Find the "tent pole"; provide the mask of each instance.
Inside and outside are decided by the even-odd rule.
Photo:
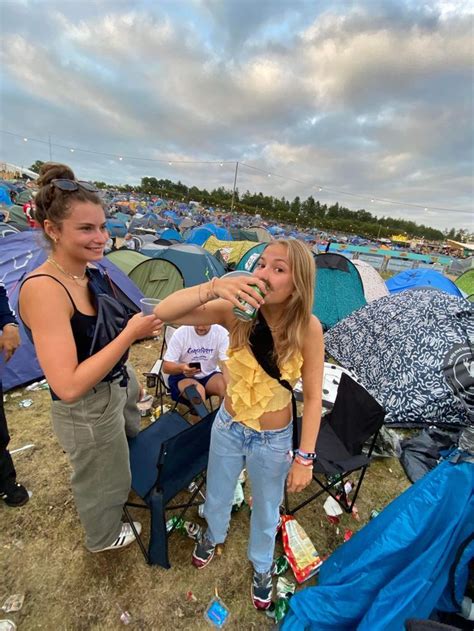
[[[231,206],[231,212],[232,212],[234,207],[234,203],[236,187],[237,180],[238,168],[239,163],[237,160],[235,169],[234,182],[232,195]]]

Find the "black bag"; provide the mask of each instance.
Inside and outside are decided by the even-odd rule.
[[[96,304],[97,314],[97,319],[89,353],[90,357],[106,346],[121,333],[127,324],[131,313],[119,299],[115,295],[115,290],[113,285],[109,278],[105,278],[99,270],[88,268],[87,273],[89,280],[89,288]],[[128,375],[125,367],[125,363],[128,359],[129,351],[127,350],[110,372],[104,377],[103,381],[110,381],[122,376],[125,383],[128,381]]]

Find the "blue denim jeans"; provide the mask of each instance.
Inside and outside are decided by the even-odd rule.
[[[207,478],[206,500],[204,510],[204,515],[208,524],[207,536],[213,544],[224,543],[228,530],[235,487],[241,471],[245,466],[250,479],[253,500],[251,517],[248,556],[257,572],[267,572],[272,566],[276,532],[279,519],[279,507],[283,498],[284,486],[291,462],[289,453],[292,446],[292,423],[280,430],[255,431],[234,420],[221,404],[212,429]]]

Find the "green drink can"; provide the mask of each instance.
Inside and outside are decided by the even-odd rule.
[[[249,303],[244,300],[239,298],[239,302],[241,303],[241,307],[234,307],[233,310],[234,315],[239,319],[244,321],[248,321],[253,320],[256,316],[258,308],[253,306]],[[257,285],[249,285],[259,294],[263,297],[263,293]]]

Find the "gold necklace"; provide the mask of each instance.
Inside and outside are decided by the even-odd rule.
[[[82,275],[75,275],[69,272],[62,267],[56,260],[51,257],[47,257],[47,261],[51,263],[61,272],[73,280],[77,282],[78,281],[83,281],[86,277],[86,269]]]

